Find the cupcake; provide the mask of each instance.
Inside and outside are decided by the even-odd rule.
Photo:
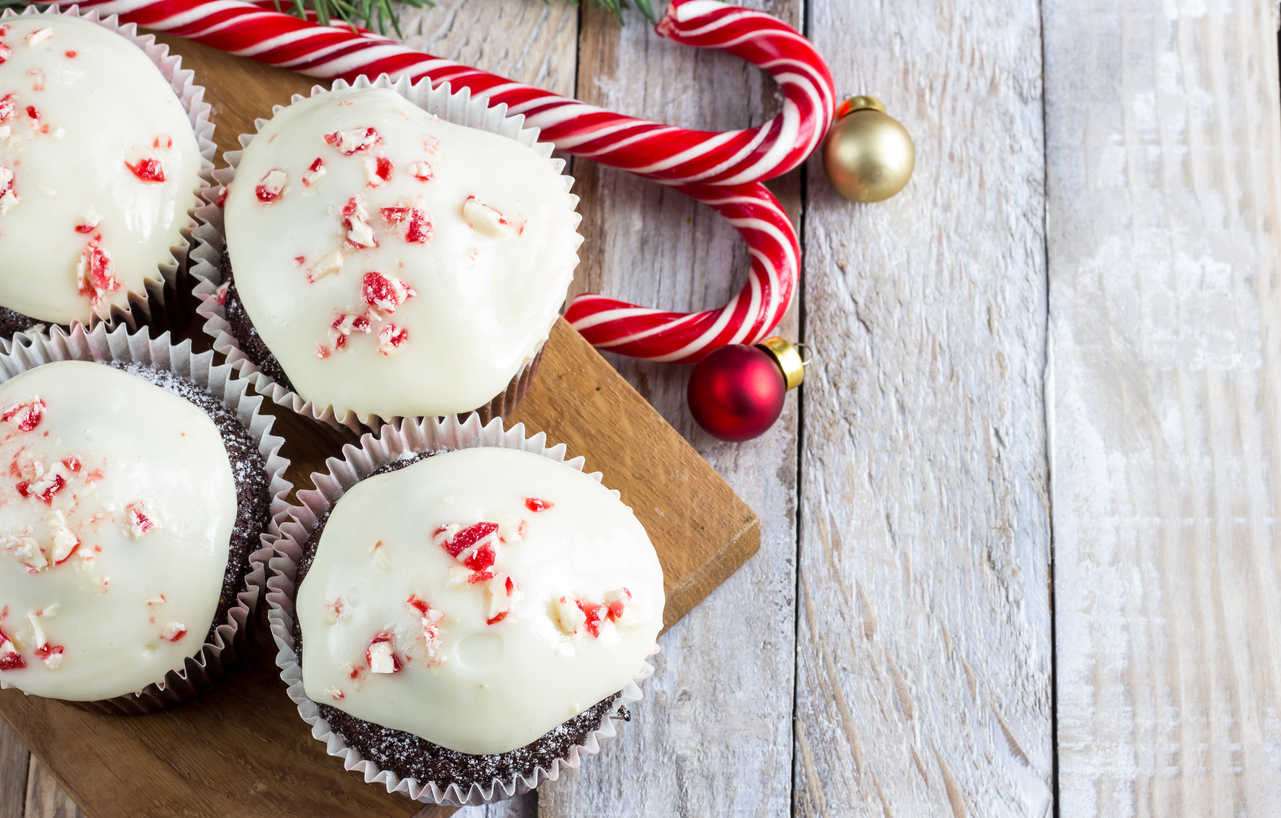
[[[132,31],[70,13],[28,14],[0,17],[0,333],[5,338],[39,324],[68,325],[125,316],[132,325],[149,319],[154,307],[164,307],[164,283],[175,278],[185,257],[204,172],[213,170],[201,150],[212,156],[208,110],[190,75],[150,37],[137,38]]]
[[[539,354],[564,301],[577,262],[578,216],[561,161],[550,159],[551,146],[534,143],[535,135],[475,100],[403,81],[393,88],[384,77],[380,87],[340,88],[295,101],[263,125],[239,157],[224,202],[225,254],[202,273],[223,285],[213,298],[217,320],[210,325],[263,375],[320,414],[329,408],[338,419],[353,416],[368,424],[399,417],[442,416],[479,410],[484,419],[510,409],[528,384]],[[435,111],[490,130],[441,120]]]
[[[527,790],[598,748],[597,738],[612,734],[611,716],[640,695],[634,683],[648,675],[664,606],[663,573],[646,532],[618,495],[578,469],[517,431],[515,448],[478,447],[374,456],[368,476],[346,488],[331,509],[314,495],[279,548],[298,584],[292,616],[286,603],[271,614],[287,682],[314,734],[347,758],[347,767],[423,801],[480,803]],[[481,425],[474,421],[464,432],[479,438]],[[500,420],[483,433],[502,436]],[[379,451],[370,437],[365,451]]]
[[[268,426],[247,405],[241,408],[250,428],[206,384],[137,362],[67,360],[34,367],[0,384],[0,456],[10,464],[0,495],[0,683],[36,695],[83,703],[108,712],[145,712],[174,704],[201,691],[234,656],[233,641],[240,641],[264,579],[261,536],[271,521],[273,494],[288,490],[272,480],[284,467],[270,450],[280,439],[264,440]],[[185,348],[169,348],[165,338],[164,352],[190,360]],[[109,335],[99,327],[98,346],[106,349]],[[82,329],[70,342],[88,346]],[[43,351],[52,342],[35,338]]]

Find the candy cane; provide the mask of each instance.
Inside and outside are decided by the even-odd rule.
[[[468,89],[521,115],[560,149],[676,187],[727,216],[747,241],[753,264],[746,287],[721,310],[687,314],[649,309],[586,293],[573,300],[565,317],[596,346],[639,358],[692,363],[723,343],[753,343],[768,334],[787,311],[799,277],[799,251],[794,229],[776,201],[759,182],[792,170],[819,145],[835,111],[835,92],[828,67],[805,38],[772,16],[710,0],[674,0],[656,29],[659,34],[680,43],[732,53],[770,72],[784,94],[783,111],[758,128],[720,133],[677,128],[624,116],[414,50],[390,39],[341,25],[324,26],[242,0],[89,0],[78,5],[246,57],[313,76],[332,79],[386,74]]]

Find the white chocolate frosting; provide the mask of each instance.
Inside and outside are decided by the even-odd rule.
[[[339,500],[323,530],[312,565],[297,593],[296,612],[301,627],[303,684],[308,697],[375,724],[411,733],[463,754],[492,754],[518,749],[627,686],[642,669],[661,627],[664,598],[662,570],[644,529],[616,494],[575,469],[535,454],[500,448],[475,448],[433,456],[408,467],[361,481]]]
[[[0,462],[9,463],[0,487],[0,682],[32,694],[68,700],[99,700],[135,692],[179,669],[200,650],[216,611],[227,565],[237,502],[231,467],[217,427],[199,407],[140,378],[100,364],[71,361],[39,366],[0,385]]]
[[[95,314],[108,318],[112,305],[128,310],[128,293],[145,293],[145,280],[161,280],[160,266],[173,263],[171,248],[186,243],[180,231],[194,223],[189,211],[195,207],[201,161],[197,139],[181,101],[148,56],[127,39],[94,23],[61,15],[28,15],[0,20],[0,305],[40,320],[62,324],[91,322]]]
[[[441,121],[387,88],[328,92],[281,109],[244,150],[225,201],[226,238],[237,290],[262,339],[278,359],[299,395],[319,406],[383,417],[440,416],[477,409],[499,394],[545,342],[566,295],[577,260],[577,214],[559,165],[513,139]]]

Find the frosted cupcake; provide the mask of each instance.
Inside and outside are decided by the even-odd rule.
[[[167,706],[198,691],[185,671],[207,669],[210,652],[216,656],[240,630],[260,586],[247,585],[251,554],[261,549],[261,535],[270,521],[270,480],[258,443],[233,412],[208,391],[174,373],[130,363],[111,364],[65,361],[36,367],[0,385],[0,458],[11,464],[0,492],[0,683],[34,695],[95,704],[112,712],[141,712]]]
[[[316,705],[316,736],[333,736],[367,765],[366,780],[388,773],[387,786],[423,800],[475,803],[507,796],[555,776],[560,764],[573,765],[620,705],[619,694],[648,673],[664,607],[663,574],[653,547],[632,512],[594,478],[542,454],[503,448],[466,448],[446,453],[406,455],[381,467],[346,491],[330,512],[321,514],[302,547],[296,569],[298,585],[292,635],[306,697]]]
[[[442,121],[406,98],[410,87],[343,89],[296,101],[265,123],[240,156],[224,204],[226,254],[222,261],[220,299],[227,326],[241,352],[264,374],[315,407],[331,407],[336,418],[352,414],[362,419],[450,415],[477,410],[488,418],[494,399],[512,393],[500,406],[509,410],[519,396],[514,385],[528,378],[564,300],[577,262],[578,219],[561,164],[540,150],[499,134]]]
[[[191,73],[177,70],[177,60],[145,39],[151,53],[111,28],[74,15],[50,13],[0,17],[0,335],[6,337],[37,324],[86,324],[139,310],[143,321],[151,315],[148,298],[160,298],[166,277],[174,278],[185,256],[205,160],[192,123],[200,119],[206,135],[212,130],[198,90],[190,88]]]

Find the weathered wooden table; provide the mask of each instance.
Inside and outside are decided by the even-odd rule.
[[[769,435],[745,445],[720,444],[697,430],[682,405],[687,370],[616,359],[617,366],[761,514],[763,550],[664,638],[658,671],[623,738],[579,772],[488,815],[1051,815],[1267,815],[1281,810],[1281,531],[1281,450],[1277,431],[1281,397],[1281,133],[1275,3],[1165,0],[895,0],[770,0],[762,5],[803,30],[829,59],[840,92],[877,94],[916,138],[917,175],[901,196],[878,206],[851,206],[832,192],[817,162],[773,185],[804,233],[805,271],[801,302],[780,330],[818,350],[804,386]],[[655,37],[634,13],[624,28],[600,10],[527,0],[443,0],[437,9],[405,14],[411,40],[425,49],[608,107],[689,126],[725,129],[758,122],[776,110],[775,90],[757,71],[723,55],[699,55]],[[682,310],[720,304],[740,285],[747,253],[727,224],[677,194],[580,160],[574,164],[587,242],[577,287]],[[0,734],[0,816],[43,816],[76,812],[18,742]]]

